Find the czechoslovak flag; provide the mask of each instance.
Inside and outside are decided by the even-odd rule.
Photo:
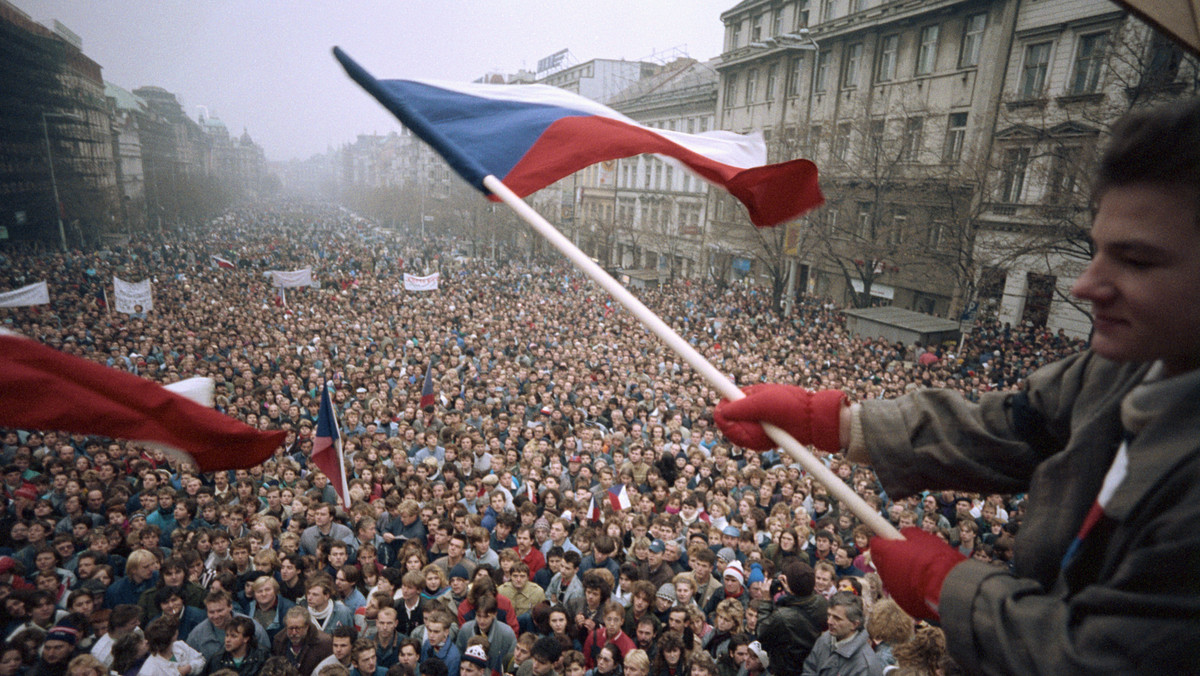
[[[201,472],[251,468],[269,459],[285,439],[285,431],[262,432],[150,380],[68,354],[17,334],[0,329],[0,428],[52,430],[154,443],[193,462]],[[188,385],[212,385],[194,380]]]
[[[216,266],[220,268],[227,269],[232,269],[237,268],[235,264],[229,260],[212,254],[211,259]]]
[[[432,368],[435,363],[431,357],[423,383],[421,396],[419,402],[419,407],[431,413],[435,405]]]
[[[595,524],[603,521],[603,516],[601,511],[596,502],[594,495],[590,498],[590,501],[587,513],[587,519]]]
[[[608,489],[610,502],[615,510],[619,511],[631,508],[632,504],[624,484],[616,484]]]
[[[647,153],[663,156],[686,167],[705,180],[724,189],[744,204],[755,226],[772,226],[789,221],[823,203],[816,165],[804,158],[768,165],[766,146],[761,134],[745,136],[721,130],[690,134],[644,126],[608,107],[568,91],[548,85],[507,85],[407,80],[377,80],[337,47],[333,52],[349,76],[396,116],[405,126],[439,153],[462,178],[482,192],[488,193],[483,180],[492,175],[522,198],[592,164]]]
[[[323,384],[321,393],[312,454],[313,463],[329,478],[331,484],[341,499],[344,507],[349,508],[350,504],[339,426],[328,390],[328,384]]]

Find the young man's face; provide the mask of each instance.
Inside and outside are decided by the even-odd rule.
[[[477,612],[475,617],[477,629],[486,634],[490,629],[497,615],[495,612],[485,613]]]
[[[419,659],[419,652],[410,646],[405,646],[401,648],[399,656],[399,663],[403,664],[415,670]],[[349,648],[349,639],[346,639],[347,643],[347,651]]]
[[[377,654],[374,648],[359,651],[355,658],[355,664],[360,674],[369,675],[374,675],[377,662]]]
[[[329,564],[335,568],[339,568],[345,565],[348,558],[348,554],[344,548],[336,548],[331,548],[329,555]]]
[[[624,618],[622,614],[613,612],[607,613],[604,617],[604,624],[608,638],[611,639],[619,634],[622,629]]]
[[[1164,361],[1169,376],[1200,366],[1200,229],[1197,225],[1196,192],[1184,189],[1142,184],[1112,187],[1101,197],[1091,233],[1095,248],[1094,258],[1070,290],[1076,297],[1092,303],[1093,323],[1092,350],[1114,361]]]
[[[819,592],[827,589],[832,585],[832,575],[826,568],[819,568],[814,571],[815,587]]]
[[[426,622],[426,635],[427,639],[431,645],[439,645],[445,642],[448,634],[448,628],[445,624],[438,622]]]
[[[225,632],[225,637],[224,644],[225,650],[231,653],[236,654],[243,650],[249,640],[249,636],[243,635],[237,628],[232,628]]]

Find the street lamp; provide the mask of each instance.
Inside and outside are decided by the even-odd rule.
[[[49,142],[47,117],[55,117],[82,121],[83,118],[73,114],[41,111],[41,118],[46,146],[48,161],[52,183],[55,213],[57,221],[61,250],[65,252],[67,248],[63,222],[61,204],[57,185],[51,146]]]

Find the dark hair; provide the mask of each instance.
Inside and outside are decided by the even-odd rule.
[[[1150,183],[1186,186],[1194,190],[1200,188],[1196,178],[1200,175],[1200,98],[1186,101],[1174,101],[1165,105],[1132,111],[1124,116],[1113,126],[1111,140],[1100,161],[1093,196],[1096,202],[1108,190],[1114,187],[1136,183]]]
[[[814,569],[808,564],[796,557],[792,557],[783,562],[782,573],[786,578],[788,590],[792,596],[802,597],[812,595],[815,585],[815,576]]]
[[[531,650],[531,656],[536,657],[540,657],[544,661],[551,663],[557,662],[561,655],[563,650],[561,645],[555,637],[551,636],[543,636],[536,641]]]
[[[156,607],[160,607],[164,603],[168,601],[172,597],[178,597],[181,599],[185,599],[183,588],[177,586],[175,587],[161,587],[154,595],[154,603]]]
[[[144,632],[145,638],[149,646],[150,652],[156,654],[161,652],[170,647],[176,637],[179,625],[175,619],[164,616],[160,616],[149,623]]]
[[[120,637],[114,642],[112,651],[113,659],[112,669],[120,674],[127,673],[143,659],[139,654],[143,637],[135,632],[131,632]]]
[[[421,676],[448,676],[448,668],[444,661],[436,657],[428,657],[421,661],[419,667]]]
[[[255,623],[250,617],[235,615],[230,620],[225,631],[227,632],[232,629],[237,629],[240,635],[248,638],[249,651],[253,651],[257,646]]]

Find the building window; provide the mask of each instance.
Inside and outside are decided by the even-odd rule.
[[[789,62],[786,89],[786,95],[790,97],[798,96],[799,92],[799,88],[802,65],[802,57],[792,57]]]
[[[810,13],[809,4],[809,0],[797,0],[795,22],[794,29],[805,28],[809,26]]]
[[[739,47],[741,39],[740,37],[741,33],[741,20],[739,19],[733,22],[730,29],[730,41],[729,48],[731,51]]]
[[[763,37],[762,31],[763,25],[763,17],[761,14],[755,16],[751,19],[750,38],[750,42],[759,42]]]
[[[849,13],[854,13],[862,11],[865,7],[865,0],[850,0],[849,9]]]
[[[1074,74],[1072,79],[1071,92],[1075,94],[1084,94],[1097,92],[1101,69],[1104,59],[1107,36],[1105,32],[1080,36],[1074,66]]]
[[[927,240],[927,246],[931,248],[940,248],[943,244],[945,240],[945,235],[947,226],[945,222],[939,221],[933,221],[930,225]]]
[[[881,40],[880,47],[880,53],[876,79],[880,82],[892,81],[895,77],[899,39],[899,35],[890,35],[885,37]]]
[[[1004,156],[1002,168],[1000,201],[1004,203],[1017,203],[1021,201],[1023,192],[1030,154],[1030,149],[1026,147],[1006,149]]]
[[[1047,201],[1052,204],[1061,205],[1073,203],[1080,187],[1078,180],[1082,166],[1083,149],[1078,146],[1064,146],[1056,149],[1052,154],[1050,170],[1047,183]]]
[[[821,22],[828,22],[834,18],[834,10],[835,4],[834,0],[821,0]]]
[[[764,96],[765,100],[769,102],[774,100],[776,93],[778,74],[778,64],[770,64],[767,69],[766,82]]]
[[[771,36],[781,35],[783,32],[783,12],[782,8],[777,8],[772,15],[772,29]]]
[[[843,162],[847,161],[847,152],[850,144],[850,140],[852,133],[852,128],[850,123],[842,123],[838,125],[837,134],[833,141],[833,154],[836,159]]]
[[[884,119],[872,119],[869,123],[867,136],[865,140],[864,155],[872,162],[883,149],[884,139],[886,124]]]
[[[818,157],[820,153],[820,146],[822,138],[823,130],[821,125],[814,125],[810,127],[809,134],[808,144],[810,156],[814,158]]]
[[[1045,87],[1052,42],[1045,42],[1027,45],[1025,49],[1024,58],[1019,86],[1019,95],[1024,99],[1033,99],[1041,96]]]
[[[756,90],[758,73],[757,69],[751,69],[747,71],[747,76],[745,86],[745,92],[744,105],[751,105],[756,99]]]
[[[855,43],[847,46],[844,58],[841,87],[845,88],[857,87],[860,62],[862,57],[863,47],[863,43]]]
[[[891,230],[889,237],[890,244],[897,247],[903,243],[904,233],[907,226],[907,214],[901,212],[893,215],[893,220]],[[882,266],[877,264],[877,274],[879,272],[878,267]]]
[[[948,117],[948,121],[943,156],[944,162],[957,162],[961,157],[965,136],[968,113],[963,112],[959,113],[951,113]]]
[[[936,64],[939,30],[939,24],[924,27],[920,32],[916,69],[916,75],[925,75],[933,72]]]
[[[918,162],[922,144],[924,118],[918,117],[910,117],[905,120],[904,133],[901,141],[902,143],[900,157],[901,161],[912,162]]]
[[[831,50],[822,50],[818,55],[814,78],[814,91],[819,92],[825,92],[828,87],[828,80],[829,62],[831,59]]]
[[[873,240],[872,213],[872,202],[859,202],[858,207],[858,237],[865,240]]]
[[[987,13],[981,13],[967,17],[965,21],[959,60],[959,68],[975,67],[979,64],[983,35],[986,25]]]
[[[1151,42],[1145,62],[1147,66],[1141,77],[1139,86],[1152,88],[1167,85],[1175,81],[1178,75],[1183,56],[1182,50],[1170,39],[1156,31],[1152,33]]]
[[[724,95],[724,108],[731,108],[736,104],[737,82],[737,73],[730,73],[727,77]]]

